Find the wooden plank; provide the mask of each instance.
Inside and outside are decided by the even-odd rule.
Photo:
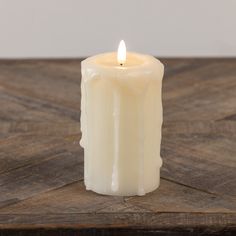
[[[162,178],[160,187],[158,190],[151,193],[141,198],[136,197],[132,197],[126,200],[130,204],[146,209],[153,212],[187,212],[191,213],[195,212],[208,213],[220,212],[223,213],[232,212],[236,213],[236,199],[224,196],[221,196],[203,191],[187,186],[179,184],[179,182],[174,182],[168,181]]]
[[[84,183],[80,181],[51,191],[39,194],[23,201],[5,206],[1,208],[0,214],[31,214],[32,212],[36,212],[42,214],[46,212],[55,214],[78,213],[98,213],[139,212],[190,212],[215,213],[219,212],[226,213],[236,213],[236,199],[203,192],[195,189],[162,179],[160,188],[157,190],[141,198],[139,197],[131,197],[127,198],[119,197],[112,197],[100,195],[85,190]]]
[[[41,61],[34,60],[32,61],[0,61],[0,84],[2,90],[6,90],[17,95],[24,97],[29,97],[36,100],[42,100],[52,105],[64,106],[65,108],[78,110],[78,108],[80,97],[80,60],[67,60]]]
[[[0,174],[6,172],[7,172],[11,169],[15,169],[24,166],[32,164],[42,161],[50,156],[56,155],[62,153],[76,153],[82,160],[82,150],[79,145],[80,134],[75,134],[61,135],[60,137],[60,132],[55,136],[45,134],[41,135],[37,135],[37,133],[27,132],[26,133],[10,135],[0,141],[1,148],[0,151],[0,157],[1,161],[0,168]]]
[[[68,153],[63,153],[54,156],[50,159],[41,162],[31,166],[22,167],[18,169],[13,170],[9,173],[1,174],[1,179],[0,186],[1,190],[0,201],[0,206],[9,205],[9,199],[11,204],[13,199],[15,203],[16,202],[28,198],[40,193],[61,187],[70,183],[77,181],[82,178],[83,174],[82,168],[83,168],[82,164],[79,164],[77,156],[73,156]]]
[[[63,105],[54,104],[44,100],[28,96],[22,95],[13,91],[6,91],[2,90],[0,94],[0,104],[3,111],[1,114],[0,119],[4,121],[33,121],[35,122],[40,121],[53,121],[70,120],[79,121],[80,114],[79,109],[75,110],[68,108],[61,106]]]
[[[194,126],[189,130],[186,125],[183,132],[178,133],[170,132],[166,135],[163,135],[162,148],[162,154],[164,161],[164,165],[162,169],[162,177],[200,190],[222,195],[235,196],[236,182],[236,165],[235,158],[236,148],[234,144],[236,140],[236,136],[230,132],[227,132],[226,128],[228,125],[221,128],[225,127],[225,132],[216,132],[216,130],[220,131],[219,128],[213,128],[221,124],[217,122],[207,124],[207,123],[202,122],[198,132],[194,132]],[[232,124],[232,132],[235,128],[235,124],[229,123],[230,128]],[[198,123],[195,128],[199,127]],[[206,126],[210,124],[210,128]],[[192,131],[189,134],[188,131]]]
[[[73,183],[57,189],[42,193],[18,203],[1,208],[0,214],[31,214],[32,212],[36,212],[42,214],[46,213],[53,214],[81,213],[96,213],[105,208],[115,205],[124,203],[123,197],[114,197],[99,195],[91,191],[86,191],[83,181],[78,181],[80,182]]]
[[[138,229],[142,228],[151,229],[163,229],[176,227],[183,228],[194,228],[207,227],[215,229],[231,228],[235,229],[236,215],[232,213],[157,213],[159,214],[147,212],[145,213],[103,213],[93,214],[89,213],[49,214],[10,214],[0,214],[0,222],[2,222],[1,227],[3,229],[16,228],[14,229],[37,228],[41,227],[48,228],[73,228],[77,229],[82,228],[129,228]]]
[[[0,120],[7,121],[16,121],[18,122],[23,120],[27,121],[31,120],[35,121],[43,121],[47,120],[51,121],[68,120],[74,120],[79,121],[80,114],[79,110],[80,104],[80,61],[76,61],[70,60],[72,61],[28,61],[24,62],[16,61],[1,61],[0,66],[0,106],[2,109],[0,116]]]
[[[78,136],[71,138],[71,136],[57,137],[38,136],[33,134],[28,135],[18,135],[4,140],[1,144],[1,153],[0,157],[1,161],[0,168],[1,172],[0,173],[0,206],[4,206],[33,196],[39,193],[55,189],[76,181],[83,177],[83,161],[82,150],[78,145],[79,138]]]
[[[192,139],[193,138],[200,134],[203,135],[216,135],[225,136],[231,138],[231,137],[236,135],[236,122],[233,121],[227,118],[227,121],[223,120],[217,121],[212,120],[206,121],[198,120],[194,120],[194,122],[190,121],[164,121],[162,128],[162,133],[163,131],[164,136],[171,135],[177,135],[181,136],[186,135],[192,135]]]
[[[170,78],[164,78],[163,89],[164,117],[166,121],[169,120],[216,120],[221,119],[230,114],[235,114],[235,105],[236,97],[235,92],[236,82],[235,78],[236,70],[234,61],[224,62],[226,61],[218,61],[220,62],[207,64],[202,68],[195,69],[194,71],[188,70],[183,73],[175,75]]]
[[[162,177],[194,188],[212,193],[227,195],[235,197],[236,193],[235,191],[236,183],[236,166],[232,167],[212,161],[204,160],[204,156],[200,156],[197,150],[193,151],[192,149],[184,149],[187,151],[178,150],[174,149],[178,146],[178,142],[174,145],[168,146],[163,147],[162,154],[164,157],[164,164],[162,170]]]
[[[45,136],[49,138],[49,139],[56,136],[58,137],[63,136],[77,136],[78,141],[81,135],[80,128],[80,123],[78,122],[66,121],[41,121],[37,122],[30,120],[32,121],[4,121],[0,123],[0,128],[2,136],[8,137],[8,139],[9,139],[11,135],[22,134],[35,135],[36,137]]]

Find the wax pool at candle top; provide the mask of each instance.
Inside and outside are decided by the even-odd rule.
[[[102,66],[113,67],[119,67],[120,69],[129,67],[138,66],[139,66],[145,63],[145,57],[139,54],[135,53],[127,53],[126,63],[125,61],[122,65],[122,67],[117,60],[117,54],[118,53],[114,52],[112,53],[101,54],[95,61],[97,63]]]
[[[159,186],[160,174],[160,168],[162,164],[160,153],[162,114],[161,89],[164,67],[162,63],[152,56],[133,53],[127,53],[126,62],[121,66],[118,64],[116,51],[99,55],[88,58],[82,62],[82,77],[81,90],[82,94],[81,105],[81,128],[82,134],[81,145],[84,147],[85,179],[86,190],[91,190],[103,194],[128,196],[135,195],[142,195],[155,189]]]

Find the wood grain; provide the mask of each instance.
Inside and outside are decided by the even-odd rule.
[[[85,190],[83,182],[83,151],[79,145],[80,135],[80,60],[0,60],[0,67],[0,235],[145,235],[236,235],[236,68],[236,59],[162,59],[167,69],[163,82],[163,98],[164,116],[162,148],[161,152],[164,164],[161,171],[161,185],[159,189],[143,197],[115,197],[99,195]]]

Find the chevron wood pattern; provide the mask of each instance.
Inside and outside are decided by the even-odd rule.
[[[80,134],[80,60],[0,60],[0,235],[142,235],[236,235],[236,59],[163,59],[166,69],[163,85],[163,98],[164,116],[162,150],[161,152],[164,163],[161,173],[161,184],[159,189],[143,197],[115,197],[98,195],[85,189],[83,182],[83,149],[79,146]]]

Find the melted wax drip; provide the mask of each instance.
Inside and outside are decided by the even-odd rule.
[[[114,110],[113,111],[114,129],[114,156],[112,170],[112,179],[111,188],[113,192],[119,191],[118,190],[119,186],[118,167],[118,162],[120,153],[119,152],[119,140],[120,132],[119,134],[120,118],[120,99],[119,95],[117,91],[114,91],[113,98],[113,106]]]

